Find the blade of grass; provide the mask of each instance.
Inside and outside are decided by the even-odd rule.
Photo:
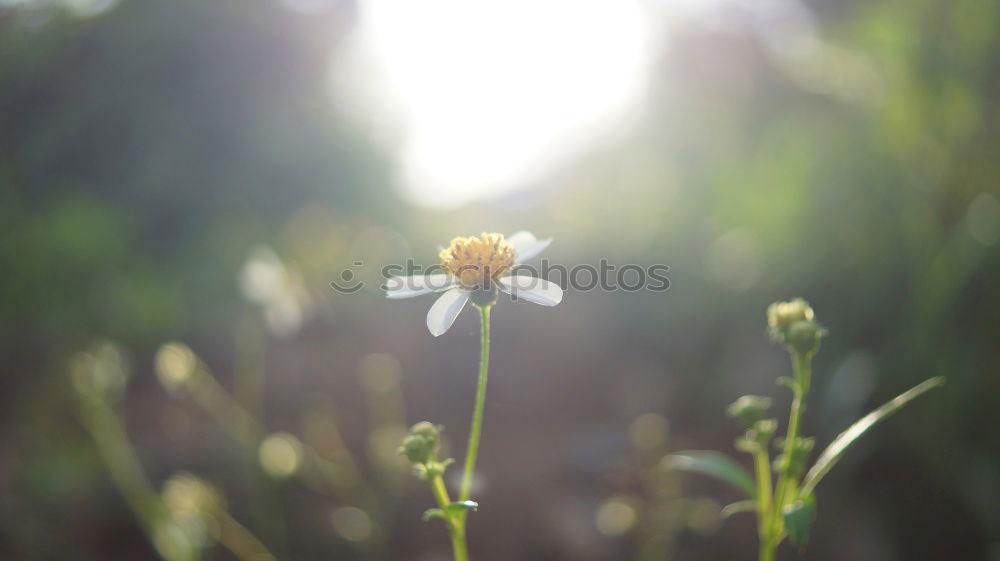
[[[889,401],[856,422],[850,427],[839,435],[823,452],[804,478],[800,496],[809,496],[817,484],[831,469],[853,443],[868,430],[900,409],[914,399],[926,392],[944,384],[946,380],[942,377],[934,377],[923,382]]]

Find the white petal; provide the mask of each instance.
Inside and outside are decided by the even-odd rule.
[[[439,297],[432,306],[427,315],[426,321],[428,329],[433,336],[437,337],[444,333],[449,329],[468,300],[470,292],[461,288],[456,287],[449,290]]]
[[[403,277],[390,277],[386,283],[386,297],[392,299],[409,298],[443,290],[451,287],[454,283],[454,277],[448,274],[441,273],[428,275],[418,275]]]
[[[499,288],[517,298],[545,306],[555,306],[561,302],[563,295],[562,289],[555,283],[539,278],[526,275],[511,275],[498,280]]]
[[[506,238],[506,239],[514,248],[517,254],[517,262],[522,263],[536,256],[544,250],[552,242],[553,238],[549,238],[544,240],[537,240],[534,235],[526,231],[520,231]]]

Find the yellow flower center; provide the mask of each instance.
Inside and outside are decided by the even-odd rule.
[[[505,240],[501,233],[483,233],[477,237],[458,237],[453,239],[448,248],[442,250],[439,255],[443,268],[457,279],[464,287],[476,287],[489,286],[515,265],[516,252],[513,246]]]

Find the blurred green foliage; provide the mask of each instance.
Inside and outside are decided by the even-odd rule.
[[[640,122],[521,197],[487,200],[452,210],[412,208],[395,194],[393,164],[357,122],[335,111],[328,84],[330,48],[339,49],[357,14],[351,2],[332,2],[308,16],[271,1],[184,3],[126,1],[92,17],[79,17],[59,2],[0,2],[0,352],[4,358],[0,438],[0,556],[12,559],[149,558],[153,553],[107,477],[74,413],[65,369],[71,354],[107,337],[130,349],[137,374],[126,393],[124,415],[141,461],[157,483],[179,468],[221,475],[236,511],[251,503],[252,478],[227,478],[238,455],[204,415],[167,397],[152,377],[154,352],[165,340],[184,340],[231,383],[235,325],[257,313],[240,298],[237,279],[248,251],[269,244],[304,277],[314,313],[297,336],[269,341],[262,365],[267,367],[266,418],[272,429],[298,429],[304,408],[337,409],[346,445],[362,455],[368,445],[357,363],[369,352],[387,352],[399,359],[412,416],[461,427],[469,414],[459,405],[474,385],[475,325],[461,318],[444,342],[422,332],[424,303],[388,305],[374,289],[350,297],[334,294],[327,284],[358,258],[367,261],[361,277],[377,281],[377,265],[409,257],[430,265],[436,246],[459,234],[526,229],[557,238],[550,257],[559,263],[665,263],[671,266],[671,291],[663,293],[571,293],[552,315],[501,305],[496,312],[497,359],[482,458],[489,484],[476,520],[481,559],[607,559],[641,555],[650,545],[599,536],[592,515],[602,496],[643,492],[622,441],[632,419],[655,411],[702,448],[728,449],[730,429],[720,417],[727,403],[744,393],[769,393],[784,353],[767,345],[763,310],[769,301],[806,296],[831,330],[814,372],[815,406],[804,414],[807,431],[827,442],[866,409],[930,376],[947,375],[949,386],[853,451],[818,492],[824,520],[811,535],[808,559],[990,559],[1000,548],[999,376],[1000,280],[1000,9],[982,0],[893,0],[808,4],[819,33],[811,50],[785,49],[779,31],[738,2],[724,4],[725,26],[696,21],[673,30],[654,68]],[[291,554],[303,559],[351,551],[328,528],[330,503],[281,487]],[[752,548],[753,530],[712,535],[682,533],[675,546],[690,558],[744,558]],[[426,541],[419,521],[390,528],[393,559],[447,546]]]

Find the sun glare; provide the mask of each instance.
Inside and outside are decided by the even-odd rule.
[[[407,197],[417,203],[436,206],[454,206],[478,197],[493,196],[524,188],[557,163],[565,160],[622,124],[644,89],[646,31],[640,5],[633,0],[506,0],[502,2],[477,0],[430,0],[423,2],[363,0],[360,5],[360,40],[368,65],[367,71],[381,84],[370,104],[377,115],[392,115],[401,129],[396,148],[401,170],[400,185]]]

